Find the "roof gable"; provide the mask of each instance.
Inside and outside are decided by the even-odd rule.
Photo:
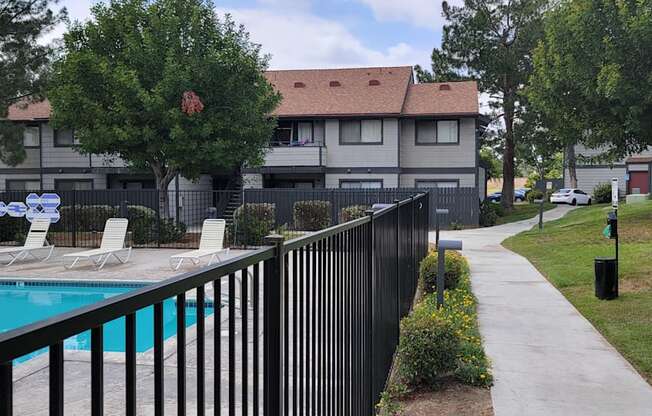
[[[412,81],[412,67],[380,67],[371,68],[266,71],[267,80],[283,95],[283,100],[274,112],[276,116],[287,117],[368,115],[380,115],[401,114],[408,86]]]
[[[451,115],[479,115],[478,93],[476,81],[462,81],[458,82],[411,84],[409,87],[403,110],[403,115],[423,116],[428,115],[438,116]]]

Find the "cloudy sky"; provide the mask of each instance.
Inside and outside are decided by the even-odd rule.
[[[230,13],[236,21],[245,25],[254,41],[263,45],[263,50],[272,55],[271,68],[276,69],[330,67],[408,65],[420,64],[429,67],[429,57],[433,46],[440,44],[442,27],[441,0],[223,0],[214,2],[219,13]],[[84,20],[90,17],[90,7],[95,0],[61,0],[59,4],[67,7],[71,20]],[[62,27],[51,36],[59,36],[66,28]]]

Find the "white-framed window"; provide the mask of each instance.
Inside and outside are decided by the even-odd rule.
[[[54,130],[54,147],[71,147],[80,144],[79,139],[75,135],[73,129],[63,129],[59,130]]]
[[[24,147],[28,148],[39,147],[40,145],[40,131],[38,126],[25,126],[23,133],[23,143]]]
[[[340,143],[345,145],[352,144],[382,144],[383,140],[383,123],[382,119],[366,119],[362,120],[340,120]]]
[[[437,143],[458,143],[458,120],[439,120],[437,123]]]
[[[383,187],[383,183],[381,179],[359,179],[361,180],[353,179],[340,179],[340,188],[345,189],[379,189]]]
[[[417,120],[416,125],[415,140],[417,145],[453,144],[457,144],[459,141],[459,120]]]
[[[24,191],[41,190],[41,185],[39,180],[25,179],[18,180],[6,180],[5,185],[7,190]]]
[[[459,188],[459,182],[455,180],[442,180],[418,179],[414,182],[417,188],[430,188],[428,189],[437,188]]]

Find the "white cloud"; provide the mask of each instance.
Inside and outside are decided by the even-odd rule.
[[[332,67],[408,65],[429,62],[430,50],[418,50],[405,43],[398,43],[384,50],[374,49],[366,46],[343,25],[335,21],[329,20],[304,12],[281,12],[265,9],[218,9],[219,13],[229,12],[237,22],[243,24],[250,33],[252,41],[262,44],[264,52],[272,54],[271,67],[275,69],[326,68]]]
[[[370,7],[378,21],[397,21],[408,22],[415,26],[423,27],[439,31],[442,27],[444,20],[442,13],[442,0],[436,0],[357,0]],[[448,4],[455,5],[459,5],[463,4],[463,0],[450,0]]]

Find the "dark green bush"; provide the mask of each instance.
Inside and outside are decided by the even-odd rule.
[[[262,245],[264,238],[273,230],[275,223],[275,205],[267,203],[248,203],[235,209],[234,215],[233,230],[239,243],[250,245]]]
[[[331,203],[328,201],[323,201],[312,200],[308,201],[296,201],[293,208],[293,214],[294,226],[296,230],[307,231],[318,231],[328,227],[331,225]]]
[[[456,368],[458,351],[460,350],[460,341],[455,332],[456,328],[452,322],[433,312],[427,303],[421,303],[415,307],[412,313],[401,321],[401,334],[398,352],[400,357],[401,375],[407,383],[414,386],[425,385],[434,385],[441,377],[452,373]]]
[[[132,233],[132,238],[135,245],[145,245],[151,243],[167,244],[181,240],[185,236],[186,230],[186,225],[181,222],[177,224],[175,219],[169,218],[158,218],[156,210],[145,206],[135,205],[129,205],[127,208],[127,216],[129,220],[129,229]]]
[[[457,287],[462,276],[467,273],[469,267],[465,258],[458,251],[446,251],[445,264],[444,289],[452,289]],[[424,294],[437,292],[437,283],[438,253],[432,250],[421,262],[419,270],[419,283]]]
[[[118,208],[107,205],[77,205],[75,206],[64,206],[59,209],[62,220],[67,224],[67,230],[75,222],[77,232],[103,231],[107,220],[118,216]],[[55,226],[54,228],[59,228]]]
[[[494,203],[487,199],[485,199],[480,206],[479,220],[480,226],[485,227],[489,227],[495,225],[499,217],[503,216],[504,210],[500,203]]]
[[[6,215],[0,218],[0,242],[19,242],[24,241],[27,229],[29,225],[24,223],[25,222],[24,218],[16,218]]]
[[[364,205],[351,205],[353,206],[348,206],[341,209],[339,215],[339,223],[345,223],[366,216],[366,211],[368,207]]]
[[[534,203],[535,200],[543,199],[545,203],[550,201],[550,197],[554,191],[552,190],[546,190],[545,193],[542,190],[538,189],[533,189],[527,194],[526,198],[529,203]]]
[[[611,201],[611,183],[602,183],[595,186],[592,197],[594,202],[599,203],[607,203]]]

